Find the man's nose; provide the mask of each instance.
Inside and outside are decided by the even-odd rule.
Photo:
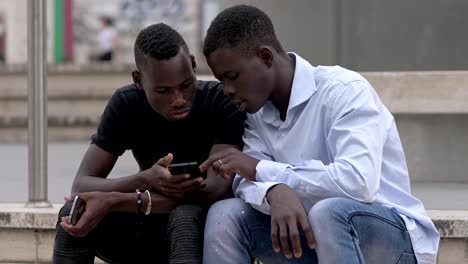
[[[181,106],[185,104],[186,102],[184,95],[180,90],[176,89],[173,96],[173,105],[176,106]]]
[[[235,91],[234,86],[226,83],[224,83],[224,86],[223,91],[225,95],[231,97],[231,98],[235,95]]]

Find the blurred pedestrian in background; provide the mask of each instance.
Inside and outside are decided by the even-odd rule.
[[[114,60],[117,43],[117,33],[114,27],[114,20],[110,17],[104,16],[99,17],[101,25],[101,29],[97,37],[98,46],[99,50],[95,60],[100,61],[108,61],[110,62]]]

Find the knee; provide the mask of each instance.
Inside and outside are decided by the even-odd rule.
[[[208,213],[208,217],[211,219],[218,219],[221,221],[226,221],[235,220],[246,215],[246,211],[250,209],[250,205],[249,205],[242,200],[238,198],[232,198],[230,199],[222,200],[217,202],[211,206]]]
[[[204,208],[199,205],[180,205],[173,210],[171,211],[169,216],[170,218],[179,219],[197,219],[203,216],[204,214]]]
[[[59,219],[64,216],[68,216],[71,210],[72,202],[68,202],[66,203],[62,206],[62,207],[59,212]]]
[[[186,225],[191,223],[194,224],[202,224],[205,220],[206,212],[204,208],[198,205],[180,205],[170,212],[168,222],[169,227],[176,225]]]
[[[71,210],[72,203],[70,202],[68,202],[63,205],[63,206],[59,211],[57,220],[56,224],[56,228],[59,229],[61,229],[62,228],[60,224],[61,222],[61,218],[65,216],[69,216],[69,214]]]
[[[249,213],[250,210],[254,210],[246,203],[242,200],[238,198],[232,198],[220,201],[219,201],[212,205],[208,213],[206,224],[206,229],[208,233],[215,234],[217,229],[218,229],[222,232],[226,231],[226,227],[233,227],[238,225],[242,223]]]
[[[324,226],[328,226],[332,223],[338,221],[346,221],[346,215],[343,209],[346,208],[351,201],[349,198],[337,197],[333,197],[335,198],[330,198],[322,200],[315,204],[310,210],[308,214],[309,221],[315,229],[318,227],[320,228]]]

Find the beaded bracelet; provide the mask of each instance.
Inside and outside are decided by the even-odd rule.
[[[142,227],[143,223],[141,217],[141,210],[142,204],[141,193],[139,189],[136,190],[137,198],[137,204],[136,223],[136,242],[140,242],[142,239]]]
[[[136,190],[137,198],[137,214],[140,214],[142,205],[141,193],[139,189]]]

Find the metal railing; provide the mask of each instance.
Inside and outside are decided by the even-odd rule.
[[[47,52],[47,47],[46,0],[28,0],[28,102],[28,127],[29,131],[28,140],[28,163],[29,185],[29,195],[26,207],[51,207],[51,203],[48,201],[47,184],[47,85]]]

